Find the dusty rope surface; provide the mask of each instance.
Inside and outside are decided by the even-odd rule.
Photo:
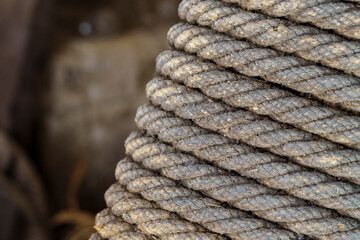
[[[305,131],[317,134],[327,139],[358,149],[360,149],[360,117],[347,115],[331,108],[322,106],[316,102],[296,96],[288,91],[277,88],[260,81],[227,71],[210,62],[205,62],[199,59],[194,56],[176,51],[165,51],[158,56],[157,61],[157,72],[162,75],[168,77],[172,80],[182,83],[191,88],[198,88],[205,94],[216,99],[220,99],[231,106],[243,108],[250,110],[261,115],[268,115],[278,121],[290,124]]]
[[[156,202],[162,208],[166,210],[175,212],[182,217],[192,222],[198,223],[205,228],[215,233],[224,234],[232,239],[297,239],[296,234],[280,228],[264,220],[249,215],[241,211],[228,207],[224,207],[217,201],[186,188],[179,185],[175,182],[165,177],[160,176],[155,173],[145,169],[138,164],[127,158],[119,162],[116,171],[116,176],[120,184],[126,185],[128,190],[132,192],[141,194],[145,199]],[[350,228],[348,233],[352,234],[352,229],[356,226],[347,226]],[[303,228],[295,224],[290,224],[296,227]]]
[[[202,191],[203,195],[209,196],[222,202],[227,202],[231,205],[242,210],[257,212],[258,215],[271,221],[275,221],[271,218],[282,219],[294,211],[298,211],[300,216],[302,213],[296,209],[321,213],[324,209],[316,207],[305,202],[277,191],[272,191],[269,187],[283,189],[291,193],[298,197],[313,201],[321,206],[338,210],[341,213],[355,218],[360,219],[360,186],[349,184],[345,182],[339,182],[320,173],[307,171],[303,168],[297,165],[284,162],[275,162],[258,165],[256,169],[256,176],[263,176],[263,178],[257,177],[257,180],[263,183],[268,187],[263,186],[251,180],[233,174],[223,169],[234,170],[230,166],[222,165],[224,169],[201,162],[203,160],[187,154],[181,153],[172,146],[162,143],[151,137],[147,137],[138,132],[134,132],[128,138],[125,145],[126,151],[135,161],[140,163],[148,169],[160,171],[162,175],[166,176],[174,180],[179,180],[187,187],[198,191]],[[241,169],[245,176],[254,175],[254,165],[249,169]],[[272,215],[268,218],[264,216],[262,210],[268,210],[272,208]],[[279,170],[273,171],[276,169],[286,169],[285,174]],[[332,189],[333,196],[329,194],[329,189]],[[259,200],[263,205],[258,205]]]
[[[330,174],[327,170],[328,165],[322,166],[324,163],[316,160],[318,155],[326,156],[332,160],[334,155],[346,158],[350,155],[354,158],[351,164],[354,169],[349,176],[349,172],[335,171],[337,177],[344,177],[357,183],[360,178],[360,152],[355,150],[345,149],[329,141],[319,139],[308,133],[259,116],[250,112],[237,109],[233,109],[221,102],[215,102],[199,92],[187,88],[172,81],[160,78],[156,78],[148,83],[146,90],[148,97],[154,104],[159,105],[165,110],[170,111],[174,111],[176,115],[182,118],[193,120],[198,126],[203,128],[218,132],[232,139],[238,140],[249,145],[266,149],[275,154],[282,156],[286,156],[296,161],[300,158],[302,162],[310,163],[312,167],[318,168]]]
[[[176,184],[176,182],[149,171],[127,158],[119,162],[116,172],[118,180],[121,184],[127,183],[127,188],[131,191],[139,193],[145,198],[156,202],[164,209],[175,211],[181,216],[191,221],[196,222],[212,231],[225,234],[233,239],[291,239],[296,237],[289,232],[279,229],[267,222],[250,216],[243,212],[227,207],[223,207],[216,201],[210,198],[200,195],[195,192]],[[302,213],[298,215],[300,209],[292,211],[289,215],[279,219],[274,216],[273,209],[261,209],[259,205],[259,211],[268,218],[272,218],[283,226],[296,232],[305,234],[309,236],[324,239],[330,239],[334,237],[354,237],[360,235],[359,222],[348,218],[334,217],[329,213],[312,211],[308,211],[301,209]],[[278,205],[282,200],[278,199]],[[296,205],[297,201],[292,203]]]
[[[334,0],[307,0],[305,1],[283,0],[220,0],[224,2],[236,4],[247,10],[255,10],[260,11],[268,15],[278,17],[285,17],[292,20],[303,23],[310,23],[320,28],[333,30],[341,35],[356,39],[360,39],[360,9],[353,4]]]
[[[139,240],[150,240],[151,238],[143,234],[128,223],[124,221],[120,218],[116,217],[111,213],[110,209],[105,209],[97,214],[95,221],[95,228],[98,232],[102,238],[112,240],[120,239]]]
[[[211,60],[220,66],[232,68],[241,73],[251,76],[261,77],[270,82],[276,83],[303,93],[309,93],[330,104],[334,104],[353,111],[360,112],[360,80],[345,74],[339,73],[328,68],[316,65],[293,55],[282,56],[278,51],[266,48],[260,48],[246,41],[235,40],[223,34],[215,32],[209,29],[195,26],[183,23],[179,23],[171,28],[168,34],[169,43],[175,48],[189,53],[193,53],[203,58]]]
[[[225,33],[234,37],[241,39],[247,39],[254,43],[262,46],[269,47],[288,53],[292,53],[305,59],[320,63],[329,67],[339,69],[360,77],[360,45],[355,41],[349,41],[339,36],[318,29],[314,27],[303,25],[297,25],[292,22],[275,18],[270,18],[263,14],[245,11],[235,7],[231,7],[219,1],[213,0],[183,0],[179,7],[179,17],[189,23],[195,23],[202,26],[206,26],[216,31]]]
[[[107,208],[97,215],[94,228],[98,231],[89,240],[141,240],[160,239],[164,240],[295,239],[351,240],[360,238],[360,46],[360,8],[356,0],[341,1],[334,0],[183,0],[179,8],[180,18],[188,23],[175,24],[168,33],[168,40],[173,49],[160,54],[156,63],[157,78],[149,82],[145,91],[151,103],[138,108],[135,121],[140,131],[133,132],[125,142],[127,157],[119,162],[114,173],[117,180],[105,193]]]
[[[182,240],[186,239],[203,240],[225,240],[225,238],[219,235],[207,232],[202,228],[188,221],[181,219],[175,214],[158,207],[153,203],[127,191],[126,189],[119,184],[113,184],[107,191],[105,194],[105,199],[108,207],[110,207],[113,214],[122,218],[128,222],[137,226],[140,230],[149,235],[155,236],[163,240]]]

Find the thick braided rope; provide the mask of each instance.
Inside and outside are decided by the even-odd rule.
[[[276,226],[264,221],[252,217],[240,211],[226,207],[221,207],[218,202],[210,198],[202,196],[191,190],[178,185],[173,181],[168,178],[162,177],[157,175],[153,172],[147,170],[140,165],[133,162],[128,159],[120,161],[117,167],[116,175],[120,183],[126,179],[128,190],[139,193],[145,198],[156,202],[163,208],[168,210],[171,209],[183,217],[191,221],[195,221],[207,228],[214,227],[216,231],[224,234],[233,239],[284,239],[293,238],[290,232],[276,228]],[[303,221],[302,216],[298,216],[293,212],[294,216],[276,220],[294,232],[305,234],[311,237],[322,239],[347,238],[351,237],[355,238],[360,236],[360,226],[357,221],[346,218],[339,218],[321,215],[316,215],[316,212],[310,211],[305,214],[313,217],[313,220],[307,221]],[[268,210],[270,216],[273,210]],[[266,210],[261,210],[261,212],[266,212]],[[294,202],[294,206],[298,203]],[[243,234],[246,233],[246,238]]]
[[[125,185],[130,192],[139,193],[147,200],[156,202],[162,208],[166,210],[175,212],[183,218],[198,224],[211,231],[219,234],[223,234],[233,239],[297,239],[296,234],[280,228],[264,220],[253,217],[241,211],[228,207],[224,207],[217,201],[207,197],[203,196],[196,192],[181,186],[175,182],[165,177],[160,176],[155,173],[143,168],[138,164],[127,158],[118,163],[116,170],[116,177],[121,185]],[[354,235],[356,229],[346,232]],[[303,226],[297,226],[300,230]],[[295,228],[297,224],[292,224]],[[346,224],[341,226],[347,227]]]
[[[266,48],[260,48],[251,43],[239,40],[235,40],[225,35],[203,27],[198,27],[183,23],[179,23],[171,28],[168,33],[168,39],[170,44],[175,48],[189,53],[193,53],[203,58],[211,60],[223,67],[228,67],[246,75],[260,77],[270,82],[276,83],[300,92],[311,94],[320,99],[330,104],[334,104],[353,111],[360,111],[360,83],[358,79],[342,73],[339,73],[326,67],[319,66],[295,56],[282,56],[278,51]]]
[[[345,149],[340,146],[329,141],[317,138],[313,135],[284,124],[279,123],[263,117],[251,112],[238,109],[234,109],[221,102],[215,102],[205,95],[201,93],[169,80],[165,80],[161,78],[156,78],[149,82],[146,89],[147,95],[151,102],[162,107],[165,110],[172,111],[179,117],[192,120],[199,126],[203,128],[218,132],[225,136],[259,148],[265,149],[273,153],[281,156],[285,156],[296,161],[305,162],[316,168],[338,177],[343,177],[356,182],[360,177],[360,152],[352,149]],[[329,160],[332,169],[334,167],[331,161],[339,156],[346,158],[350,155],[353,159],[347,159],[346,164],[351,160],[351,165],[354,169],[348,172],[341,171],[342,166],[336,171],[327,171]],[[328,162],[315,161],[319,154],[328,157]]]
[[[205,159],[210,162],[214,162],[221,167],[238,171],[243,175],[249,174],[249,177],[257,179],[262,177],[257,175],[257,171],[253,170],[253,175],[242,168],[256,169],[258,165],[275,162],[282,162],[287,161],[275,155],[270,153],[255,149],[244,144],[238,143],[230,139],[211,132],[197,126],[190,121],[177,117],[171,113],[162,110],[151,105],[144,105],[139,107],[136,116],[136,123],[139,128],[145,130],[151,135],[157,135],[160,140],[172,144],[175,148],[186,152],[190,152],[201,159]],[[336,172],[341,172],[341,176],[345,174],[350,171],[349,178],[352,171],[355,167],[351,163],[357,159],[351,159],[352,155],[343,156],[318,154],[309,159],[299,158],[294,158],[299,164],[307,166],[312,165],[316,168],[315,162],[332,175],[340,175]],[[319,181],[314,178],[309,184]],[[354,182],[360,183],[360,179],[353,179]],[[273,171],[277,170],[281,170],[274,167]],[[284,169],[286,178],[286,171],[289,169]],[[278,189],[282,186],[276,186]]]
[[[224,202],[241,210],[254,212],[259,216],[270,221],[279,221],[279,219],[285,219],[289,221],[299,220],[299,216],[304,221],[313,221],[315,216],[328,216],[333,215],[326,209],[310,205],[304,201],[269,188],[250,180],[231,173],[221,168],[204,163],[199,159],[188,154],[181,153],[171,146],[160,142],[151,137],[147,137],[137,132],[133,132],[128,138],[125,145],[127,154],[135,161],[140,163],[148,169],[160,171],[161,174],[174,180],[179,180],[184,186],[198,191],[219,201]],[[315,202],[319,205],[330,208],[334,208],[341,213],[360,219],[360,187],[342,182],[338,185],[332,183],[336,182],[321,174],[313,173],[311,177],[323,180],[322,184],[313,184],[314,189],[308,188],[304,187],[297,178],[301,175],[306,175],[304,170],[297,168],[297,175],[293,174],[294,180],[285,184],[288,189],[294,190],[294,184],[291,182],[297,182],[301,189],[296,189],[295,191],[309,190],[298,195],[304,196],[309,195],[308,199],[315,195],[319,199],[321,194],[328,196],[319,200],[315,199]],[[338,188],[330,190],[343,192],[346,188],[350,190],[346,197],[342,195],[335,198],[323,190]],[[278,170],[275,174],[274,186],[284,184],[283,181],[276,182],[278,176],[284,176]],[[279,166],[283,168],[289,166],[293,169],[296,165],[285,165],[272,165],[273,169]],[[267,183],[265,185],[270,186],[269,182],[271,178],[268,173]],[[313,216],[308,216],[306,212],[312,212]],[[318,194],[315,189],[319,189],[323,191]],[[271,215],[268,214],[271,208]]]
[[[268,15],[278,17],[284,17],[302,23],[310,23],[320,28],[325,29],[333,30],[340,35],[356,39],[360,39],[360,9],[351,3],[342,2],[334,0],[270,0],[220,0],[224,2],[236,4],[247,10],[255,10],[260,11]]]
[[[326,66],[344,71],[344,72],[360,76],[360,44],[355,41],[349,41],[334,34],[331,34],[326,31],[322,31],[314,27],[302,25],[297,25],[292,22],[276,18],[270,18],[263,14],[245,11],[235,7],[231,7],[217,0],[183,0],[179,7],[179,15],[181,19],[190,23],[209,27],[215,31],[222,32],[237,38],[250,40],[251,42],[262,46],[269,47],[288,53],[293,54],[305,59],[320,63]]]
[[[103,210],[96,215],[95,222],[95,228],[102,238],[112,240],[119,240],[117,239],[126,240],[150,240],[151,238],[145,235],[136,229],[130,224],[112,214],[109,208]]]
[[[108,207],[110,207],[113,214],[122,218],[129,223],[134,224],[143,232],[149,235],[155,236],[160,239],[165,240],[182,240],[186,239],[199,240],[222,240],[226,239],[219,235],[204,231],[204,229],[188,221],[181,219],[175,214],[157,207],[154,203],[144,199],[135,194],[131,193],[119,184],[112,184],[105,194],[105,199]]]
[[[194,56],[179,52],[170,50],[160,54],[157,59],[157,72],[175,81],[182,83],[191,88],[198,88],[205,94],[216,99],[220,99],[226,103],[234,107],[238,107],[247,109],[261,115],[268,115],[275,120],[289,124],[308,132],[314,133],[334,142],[340,143],[360,150],[360,117],[347,115],[343,113],[328,107],[324,107],[314,101],[294,95],[288,91],[274,87],[266,83],[225,70],[210,62],[205,62]]]

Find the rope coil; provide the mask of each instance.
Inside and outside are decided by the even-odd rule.
[[[106,208],[96,216],[95,227],[97,231],[89,240],[161,239],[166,240],[292,239],[322,239],[327,240],[360,239],[360,44],[360,10],[356,0],[341,1],[325,0],[183,0],[179,7],[179,17],[186,22],[175,25],[168,31],[168,40],[173,49],[161,53],[156,60],[156,72],[158,76],[147,84],[146,93],[151,103],[138,107],[135,122],[140,131],[132,132],[125,143],[127,157],[119,162],[115,171],[116,182],[105,193]]]
[[[349,110],[360,112],[360,83],[358,79],[342,73],[338,73],[328,68],[312,64],[300,58],[293,56],[282,56],[275,50],[264,48],[260,48],[246,41],[235,40],[227,36],[202,27],[195,26],[183,23],[179,23],[171,28],[168,33],[169,43],[176,49],[195,54],[205,59],[211,60],[222,67],[233,68],[238,72],[249,76],[260,77],[270,82],[282,85],[296,91],[313,95],[331,105],[338,105]]]
[[[237,140],[255,147],[259,147],[267,150],[275,154],[288,157],[301,164],[319,169],[337,177],[342,177],[354,182],[359,182],[360,178],[360,155],[359,151],[348,149],[344,149],[337,145],[331,142],[316,138],[312,135],[294,128],[260,117],[252,113],[238,109],[232,109],[227,105],[220,102],[214,102],[206,96],[193,90],[187,88],[172,81],[156,78],[148,83],[146,91],[147,95],[154,104],[159,105],[165,110],[174,112],[179,117],[192,120],[200,127],[221,133],[223,135],[232,139]],[[351,172],[347,171],[342,171],[343,165],[337,166],[333,164],[334,156],[341,156],[346,159],[349,154],[355,159],[349,163],[353,168]],[[323,162],[318,156],[327,156],[329,163]]]
[[[216,201],[210,198],[199,195],[198,193],[178,185],[174,181],[158,175],[146,169],[127,158],[119,162],[116,171],[117,180],[122,184],[126,184],[129,191],[141,194],[144,198],[155,202],[164,209],[174,211],[184,218],[192,222],[196,222],[214,232],[224,234],[233,239],[295,239],[296,236],[287,231],[276,228],[276,226],[257,218],[252,217],[243,212],[227,207],[223,207]],[[277,221],[293,231],[322,239],[330,239],[334,236],[339,236],[343,235],[345,237],[356,236],[360,233],[359,222],[349,219],[338,217],[333,218],[329,215],[325,213],[318,213],[311,211],[298,217],[295,210],[287,219],[285,215],[283,219],[277,219]],[[262,210],[270,219],[273,213],[272,210]],[[307,220],[308,216],[312,216],[312,220]]]
[[[135,193],[139,193],[143,197],[148,200],[156,202],[160,207],[169,211],[173,211],[182,217],[192,222],[196,222],[205,228],[213,232],[224,234],[232,239],[296,239],[296,234],[278,228],[274,225],[266,221],[250,216],[244,212],[228,207],[222,207],[220,203],[210,198],[201,195],[196,192],[178,185],[169,179],[158,175],[141,167],[136,163],[131,161],[129,157],[120,161],[116,169],[116,175],[119,183],[126,185],[128,190]]]
[[[305,131],[317,134],[329,140],[360,149],[360,117],[345,115],[339,111],[328,107],[324,107],[317,103],[308,99],[299,97],[285,90],[280,89],[263,82],[224,70],[212,63],[202,61],[194,56],[175,51],[166,51],[157,56],[157,64],[156,68],[158,73],[177,82],[182,83],[191,88],[198,88],[206,95],[216,99],[220,99],[224,102],[233,107],[247,109],[261,115],[268,115],[276,121],[287,123]]]
[[[360,39],[360,10],[354,4],[331,0],[307,0],[305,1],[297,0],[245,0],[247,1],[240,0],[220,0],[224,2],[236,4],[246,10],[255,10],[260,11],[268,15],[276,17],[283,17],[302,23],[310,23],[315,26],[322,29],[327,29],[336,31],[339,34],[351,38]]]
[[[134,228],[133,226],[119,218],[115,217],[111,212],[110,209],[105,209],[96,215],[95,224],[95,228],[98,232],[102,238],[112,240],[120,239],[139,240],[150,240],[150,237],[143,234]],[[98,236],[93,236],[96,237]]]
[[[218,32],[222,32],[239,39],[249,39],[252,43],[266,47],[270,47],[288,53],[294,54],[304,59],[320,63],[329,67],[343,70],[344,72],[360,76],[360,45],[355,41],[349,41],[334,34],[329,33],[310,26],[298,25],[285,20],[274,18],[270,18],[263,14],[251,12],[228,6],[225,4],[215,0],[184,0],[179,7],[179,15],[181,19],[193,24],[195,23],[201,26],[206,26]]]
[[[205,195],[222,202],[226,202],[235,207],[245,211],[255,211],[261,217],[261,210],[273,209],[276,219],[281,219],[283,214],[288,215],[287,208],[291,211],[297,208],[310,208],[314,211],[322,212],[323,209],[310,206],[305,202],[271,189],[269,188],[274,188],[281,189],[300,198],[313,201],[319,205],[336,210],[341,213],[360,220],[360,187],[355,185],[337,181],[322,174],[301,168],[301,166],[284,162],[272,162],[254,166],[240,170],[236,169],[238,173],[244,173],[245,177],[257,176],[256,179],[267,187],[262,186],[251,180],[233,174],[223,169],[232,170],[236,170],[227,165],[221,164],[222,168],[216,167],[218,162],[213,162],[215,166],[204,163],[208,160],[203,158],[199,159],[191,155],[179,152],[174,147],[160,142],[151,137],[147,137],[138,132],[133,132],[126,141],[125,146],[127,154],[132,157],[134,161],[138,162],[148,169],[160,171],[162,175],[166,176],[174,180],[178,180],[182,182],[184,186],[201,192]],[[262,203],[259,207],[258,200]],[[333,194],[329,195],[330,189]],[[294,202],[296,202],[296,207],[294,207]],[[276,209],[282,209],[277,212]]]
[[[211,233],[205,232],[204,229],[192,223],[182,219],[175,214],[157,207],[154,203],[148,201],[136,195],[129,192],[119,184],[114,184],[105,192],[105,198],[107,205],[111,210],[114,215],[121,217],[131,224],[135,224],[139,229],[148,234],[159,237],[160,239],[179,240],[188,239],[219,240],[224,239],[222,236]]]

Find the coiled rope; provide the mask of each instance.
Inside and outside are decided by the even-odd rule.
[[[220,240],[225,238],[220,235],[215,234],[203,231],[204,229],[188,221],[181,219],[178,215],[162,209],[158,207],[153,203],[142,198],[135,194],[132,194],[119,184],[112,184],[105,194],[105,198],[107,205],[111,210],[113,214],[122,218],[128,222],[137,226],[140,230],[149,235],[155,236],[161,239],[181,240],[186,239]]]
[[[288,91],[274,87],[269,84],[260,81],[227,71],[210,62],[205,62],[194,56],[176,51],[165,51],[158,56],[156,69],[158,73],[175,81],[186,85],[187,87],[200,89],[204,94],[213,98],[222,100],[229,105],[250,110],[261,115],[268,115],[277,121],[287,123],[305,131],[313,133],[335,142],[359,149],[360,149],[360,117],[345,115],[339,111],[322,105],[308,99],[294,95]]]
[[[112,240],[120,239],[139,240],[150,240],[151,238],[143,234],[132,226],[132,225],[124,221],[120,218],[116,217],[111,213],[110,209],[105,209],[97,214],[95,221],[95,228],[98,232],[102,238]]]
[[[163,175],[172,179],[181,181],[184,186],[201,192],[205,195],[222,202],[226,202],[233,206],[242,210],[255,212],[262,217],[262,210],[271,210],[272,214],[269,218],[263,217],[271,221],[274,219],[282,219],[294,211],[298,211],[299,215],[304,214],[296,209],[306,210],[319,213],[324,212],[324,209],[315,207],[288,195],[274,191],[268,187],[283,189],[296,195],[301,198],[314,201],[318,205],[338,210],[341,213],[355,218],[360,219],[360,186],[353,185],[345,182],[339,182],[320,173],[308,171],[295,164],[289,164],[285,162],[267,163],[256,167],[255,169],[253,165],[250,169],[242,169],[246,176],[252,175],[263,176],[262,178],[257,177],[258,181],[264,183],[265,187],[249,179],[241,177],[223,169],[232,170],[231,166],[226,166],[222,165],[224,169],[203,162],[204,159],[199,159],[188,154],[182,153],[171,146],[160,142],[152,137],[147,137],[137,131],[130,135],[125,144],[126,151],[128,155],[148,169],[159,171]],[[333,195],[329,195],[329,189],[332,189]],[[259,170],[254,175],[254,169]],[[285,171],[278,170],[274,171],[276,169],[284,169]],[[257,205],[260,200],[261,206]],[[262,170],[264,173],[257,173]]]
[[[310,164],[308,166],[316,168],[338,177],[343,177],[355,182],[360,181],[360,152],[349,149],[345,149],[331,142],[316,138],[310,134],[299,130],[259,116],[250,112],[232,108],[220,102],[214,102],[206,96],[194,90],[189,89],[170,80],[165,80],[161,78],[156,78],[148,83],[146,91],[149,98],[154,104],[159,105],[165,110],[170,111],[174,111],[176,115],[182,118],[193,120],[198,126],[203,128],[218,132],[225,136],[248,144],[255,147],[259,147],[281,156],[286,156],[298,162]],[[327,171],[330,166],[318,159],[318,155],[326,156],[329,160],[333,160],[333,156],[345,158],[349,155],[353,157],[352,167],[354,168],[352,173],[349,177],[349,172],[345,172],[340,169],[337,172],[331,162],[331,170]]]
[[[310,23],[319,28],[333,30],[341,35],[356,39],[360,39],[360,10],[354,4],[333,0],[307,0],[305,1],[291,0],[220,0],[227,3],[234,3],[247,10],[255,10],[260,11],[268,15],[278,17],[283,17],[302,23]]]
[[[188,23],[175,24],[168,33],[168,40],[173,49],[159,54],[156,63],[157,77],[148,83],[146,93],[150,103],[139,107],[135,119],[139,131],[132,132],[125,143],[127,157],[118,163],[115,173],[116,181],[105,193],[106,208],[96,216],[92,240],[156,239],[169,240],[290,239],[360,239],[360,44],[360,10],[356,0],[343,1],[323,0],[183,0],[179,8],[180,18]]]
[[[181,19],[193,24],[195,23],[202,26],[206,26],[218,32],[222,32],[234,37],[241,39],[247,39],[256,44],[261,46],[270,47],[288,53],[292,53],[302,58],[323,64],[323,65],[342,70],[360,77],[360,45],[355,41],[349,41],[339,36],[321,30],[314,27],[294,24],[293,22],[275,18],[270,18],[263,14],[251,12],[228,6],[221,2],[214,0],[186,0],[181,3],[179,7],[179,15]]]
[[[302,93],[308,93],[330,104],[334,104],[353,111],[360,112],[360,84],[359,79],[352,77],[348,75],[336,72],[328,68],[316,65],[292,55],[283,56],[277,51],[266,48],[260,48],[246,41],[236,40],[229,37],[206,28],[191,25],[183,23],[179,23],[171,28],[168,33],[169,43],[176,49],[195,54],[202,58],[211,60],[223,67],[233,68],[235,70],[246,75],[256,77],[261,77],[267,81],[279,84]]]
[[[127,185],[128,190],[141,194],[144,198],[158,203],[162,208],[176,212],[182,217],[191,221],[196,222],[212,231],[224,234],[233,239],[294,239],[295,235],[280,229],[266,221],[250,216],[243,212],[227,207],[222,207],[219,202],[207,197],[201,195],[187,188],[182,187],[170,179],[156,174],[131,161],[129,157],[119,162],[116,171],[116,175],[119,182]],[[299,233],[322,239],[330,239],[335,236],[351,237],[358,236],[360,223],[347,218],[335,217],[328,213],[318,213],[315,211],[305,211],[301,209],[304,213],[298,216],[296,211],[291,212],[291,217],[284,214],[284,218],[279,219],[273,218],[279,223],[287,228]],[[273,209],[263,209],[256,214],[265,213],[270,219],[273,214]],[[296,205],[297,201],[292,203]],[[311,216],[311,220],[307,219]]]
[[[192,222],[195,222],[213,232],[224,234],[232,239],[296,239],[296,235],[288,231],[280,229],[268,222],[249,215],[244,212],[228,207],[224,207],[217,201],[186,188],[179,185],[175,182],[165,177],[160,176],[155,173],[145,169],[138,164],[130,160],[130,158],[126,158],[119,162],[116,169],[116,176],[120,184],[126,185],[129,191],[141,194],[145,199],[156,202],[161,208],[178,213],[182,217]]]

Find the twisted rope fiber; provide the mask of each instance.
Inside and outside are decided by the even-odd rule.
[[[106,208],[96,215],[95,222],[95,227],[94,227],[102,238],[112,240],[122,239],[123,240],[150,240],[151,238],[145,235],[136,229],[131,225],[120,218],[115,216],[111,213],[110,209]],[[93,236],[96,237],[98,236]]]
[[[309,23],[317,27],[324,29],[334,30],[337,34],[356,39],[360,39],[360,11],[355,4],[331,0],[309,0],[303,1],[299,0],[245,0],[220,0],[226,3],[233,3],[247,10],[255,10],[260,11],[268,15],[276,17],[284,17],[300,23]]]
[[[310,26],[298,25],[292,22],[276,18],[270,18],[263,14],[245,11],[235,7],[231,7],[217,0],[183,0],[179,7],[179,15],[181,19],[190,23],[209,27],[216,31],[225,33],[236,38],[245,38],[255,44],[276,49],[288,53],[292,53],[304,59],[320,63],[329,67],[338,69],[360,77],[360,44],[355,41],[349,41],[334,34],[329,33]]]
[[[192,88],[198,88],[205,94],[216,99],[220,99],[224,102],[233,107],[238,107],[247,109],[261,115],[268,115],[275,120],[289,124],[305,131],[317,134],[329,140],[359,149],[360,149],[360,118],[355,116],[350,116],[331,108],[321,106],[315,102],[307,99],[296,96],[288,91],[273,87],[266,83],[221,69],[216,64],[202,61],[194,56],[179,52],[170,50],[160,54],[157,59],[157,72],[162,75]]]
[[[227,137],[237,140],[255,147],[259,147],[281,156],[285,156],[304,165],[316,168],[338,177],[342,177],[355,182],[359,182],[360,176],[360,152],[350,149],[345,149],[338,145],[326,140],[320,139],[308,133],[257,115],[257,114],[239,109],[234,109],[221,102],[215,102],[205,95],[201,93],[178,84],[173,81],[156,78],[148,83],[146,89],[147,95],[151,102],[162,107],[165,110],[172,111],[179,117],[193,120],[195,124],[203,128],[218,132]],[[347,157],[351,155],[353,159],[347,159],[351,161],[352,171],[342,171],[343,166],[334,166],[332,162],[335,156]],[[323,162],[316,159],[319,154],[327,156],[328,160]],[[331,165],[331,171],[327,170]]]
[[[139,128],[145,130],[151,135],[157,135],[160,140],[172,144],[175,148],[185,152],[189,152],[201,159],[211,162],[216,165],[223,168],[236,171],[245,176],[257,179],[267,178],[263,175],[269,175],[268,177],[276,176],[276,173],[262,173],[261,169],[266,167],[267,163],[272,171],[279,171],[280,176],[278,181],[288,181],[295,186],[303,184],[305,188],[309,183],[309,187],[314,184],[323,182],[324,178],[313,177],[313,174],[309,173],[301,175],[299,170],[300,166],[289,163],[284,159],[270,153],[260,151],[246,145],[237,143],[230,139],[211,132],[201,128],[186,120],[176,117],[172,113],[164,111],[151,105],[143,105],[138,109],[136,117],[136,123]],[[329,168],[328,171],[331,171],[331,164],[338,166],[335,170],[351,171],[353,167],[349,163],[350,156],[340,157],[335,155],[330,159],[325,155],[319,154],[316,160],[320,162],[328,161]],[[332,191],[340,188],[338,187],[323,190],[334,197],[343,195],[352,190]],[[280,189],[289,191],[284,183],[277,185],[275,179],[265,184]],[[301,182],[297,184],[286,174],[291,174],[293,172],[298,174],[297,180]],[[320,189],[315,189],[319,195],[311,196],[320,199],[325,197]],[[293,194],[300,194],[303,192],[294,190]],[[306,195],[301,197],[306,199]],[[282,178],[280,174],[284,174]]]
[[[203,27],[199,27],[183,23],[179,23],[171,28],[168,33],[168,39],[170,44],[176,49],[195,54],[203,58],[213,61],[223,67],[230,67],[238,72],[249,76],[260,77],[270,82],[277,83],[302,93],[311,94],[331,105],[338,105],[343,108],[357,112],[360,112],[360,84],[358,79],[342,73],[339,73],[326,67],[319,66],[295,56],[291,55],[287,56],[282,56],[278,51],[266,48],[260,48],[251,43],[239,40],[235,40],[225,35]]]
[[[112,184],[105,194],[105,199],[108,207],[110,207],[113,214],[122,218],[126,221],[135,225],[143,232],[149,235],[152,235],[164,240],[182,240],[186,239],[193,240],[224,240],[224,237],[206,231],[201,227],[182,219],[174,213],[158,208],[155,204],[144,199],[135,194],[131,193],[119,184]]]
[[[118,163],[116,170],[116,177],[121,185],[125,185],[130,192],[139,193],[147,200],[156,202],[160,207],[166,210],[175,212],[182,217],[192,222],[198,223],[205,228],[213,232],[226,235],[232,239],[299,239],[296,234],[283,229],[278,228],[277,226],[266,221],[249,215],[241,211],[228,207],[223,207],[221,203],[210,198],[203,196],[196,192],[181,186],[175,182],[165,177],[160,176],[153,172],[141,167],[140,165],[130,160],[130,158],[126,158]],[[356,230],[348,230],[348,233],[355,232]]]
[[[281,223],[285,221],[294,222],[288,218],[294,218],[298,221],[300,215],[304,222],[313,220],[316,215],[326,216],[333,215],[328,210],[314,206],[296,198],[268,188],[248,179],[229,173],[221,168],[204,163],[200,160],[190,155],[178,152],[175,148],[160,142],[151,137],[147,137],[137,132],[133,132],[127,140],[125,145],[127,154],[134,160],[149,169],[162,172],[161,174],[174,180],[180,180],[183,185],[187,187],[201,192],[205,195],[245,211],[250,211],[254,212],[259,216],[268,220]],[[309,172],[297,165],[282,163],[278,164],[265,164],[261,166],[257,166],[260,172],[260,176],[264,175],[268,177],[259,178],[260,182],[264,182],[266,186],[279,185],[284,189],[288,189],[301,197],[305,196],[308,200],[314,200],[318,205],[338,210],[341,213],[360,219],[360,187],[342,182],[334,184],[335,180],[318,173],[310,173],[313,178],[307,179]],[[306,185],[298,178],[303,175],[310,183],[315,181],[312,179],[320,179],[321,183],[314,183]],[[272,171],[277,168],[285,170],[286,175],[280,170]],[[306,212],[312,212],[313,216],[307,216]],[[338,192],[338,196],[333,196],[332,192]],[[286,183],[283,178],[292,179]],[[251,171],[255,168],[251,168],[244,171]],[[330,193],[328,189],[332,189]]]

